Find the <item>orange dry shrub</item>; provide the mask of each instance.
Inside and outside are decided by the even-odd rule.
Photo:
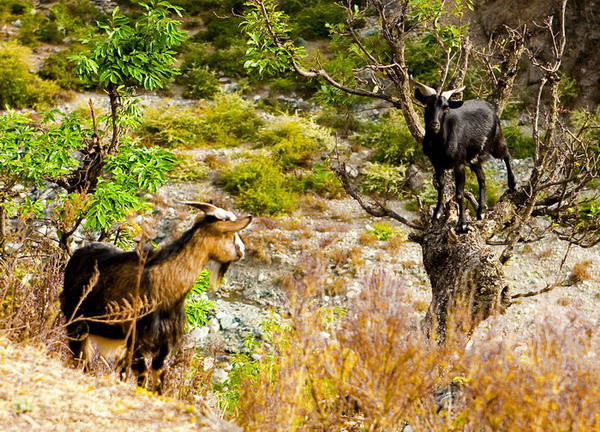
[[[401,281],[381,272],[365,278],[362,292],[344,311],[331,314],[331,308],[320,307],[319,300],[327,275],[327,260],[309,256],[284,283],[289,299],[289,325],[275,334],[266,350],[271,354],[272,361],[260,368],[257,376],[242,383],[235,422],[248,431],[325,431],[332,432],[385,431],[400,432],[408,423],[415,431],[438,432],[499,432],[600,431],[600,363],[597,351],[598,335],[594,327],[574,318],[566,327],[549,320],[540,320],[531,332],[510,335],[493,330],[467,344],[464,335],[457,334],[462,319],[455,319],[456,329],[448,329],[445,346],[440,346],[424,337],[418,325],[422,314],[413,307]]]
[[[436,430],[448,431],[455,430],[479,432],[504,431],[542,432],[555,431],[600,431],[600,362],[594,340],[598,336],[593,329],[597,326],[584,323],[574,318],[568,325],[558,324],[551,319],[540,320],[530,337],[520,341],[499,337],[489,337],[487,342],[476,347],[464,357],[464,365],[468,381],[464,394],[464,406],[455,417],[451,425]]]
[[[242,384],[237,422],[247,431],[343,431],[358,430],[385,431],[398,430],[409,418],[419,415],[425,410],[434,410],[433,392],[445,384],[448,376],[452,376],[453,349],[448,346],[440,346],[425,339],[413,321],[414,316],[401,282],[382,273],[365,278],[363,293],[342,316],[332,322],[330,313],[319,306],[317,301],[326,273],[324,261],[310,258],[305,261],[301,272],[289,278],[285,283],[290,301],[290,327],[276,338],[278,356],[275,366],[261,372],[255,380]]]

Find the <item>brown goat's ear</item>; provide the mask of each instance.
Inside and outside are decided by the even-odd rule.
[[[233,221],[218,221],[213,223],[212,227],[216,230],[223,233],[237,232],[245,228],[249,225],[252,220],[252,216],[246,216],[246,217]]]

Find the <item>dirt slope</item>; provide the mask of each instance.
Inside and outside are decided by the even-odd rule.
[[[124,384],[111,378],[99,379],[65,367],[58,360],[50,358],[43,350],[28,346],[15,345],[0,337],[0,432],[20,431],[53,431],[84,432],[89,431],[134,432],[166,431],[173,432],[196,431],[208,432],[213,431],[232,432],[241,430],[221,420],[204,407],[195,407],[135,390],[131,384]]]

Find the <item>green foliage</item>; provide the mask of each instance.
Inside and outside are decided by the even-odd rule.
[[[103,34],[81,42],[85,44],[91,43],[91,49],[71,58],[76,64],[76,69],[80,76],[103,87],[119,85],[140,86],[149,90],[163,88],[168,81],[180,71],[173,67],[175,61],[173,47],[180,45],[186,37],[186,33],[178,29],[180,22],[169,17],[172,12],[181,16],[181,10],[164,1],[155,1],[140,5],[146,12],[134,21],[121,13],[116,7],[107,24],[98,23]]]
[[[285,170],[298,166],[308,166],[311,160],[315,155],[324,151],[330,151],[333,147],[333,140],[329,133],[323,128],[319,126],[311,120],[295,116],[284,115],[278,117],[268,124],[259,134],[259,142],[263,145],[271,148],[273,157],[277,160],[282,169]]]
[[[177,164],[169,176],[171,179],[179,181],[197,181],[206,179],[208,172],[208,168],[206,164],[202,162],[198,162],[194,157],[183,153],[177,153]]]
[[[366,133],[360,137],[360,142],[365,146],[374,148],[372,159],[375,162],[387,164],[399,165],[425,162],[425,158],[418,144],[412,136],[401,113],[396,110],[389,110],[382,119],[371,123],[366,126]]]
[[[291,60],[303,57],[307,54],[303,47],[297,47],[290,41],[290,27],[285,13],[276,9],[278,4],[273,0],[266,0],[262,2],[250,0],[245,14],[245,20],[242,25],[244,30],[248,37],[246,56],[244,67],[250,71],[262,76],[277,75],[293,69]],[[263,15],[263,6],[269,18],[269,25],[266,25]]]
[[[289,0],[286,9],[290,14],[292,31],[291,32],[292,37],[302,37],[306,39],[321,39],[329,36],[328,24],[333,25],[343,23],[345,19],[345,15],[343,10],[338,4],[326,0],[310,1]]]
[[[101,18],[101,12],[88,0],[61,0],[50,7],[47,14],[37,11],[29,13],[21,18],[21,27],[19,31],[19,39],[21,43],[28,45],[36,45],[42,42],[58,44],[63,42],[66,38],[81,38],[91,30],[91,24]]]
[[[574,102],[578,95],[578,89],[577,82],[573,79],[564,73],[560,73],[560,80],[558,89],[559,93],[560,101],[563,106],[572,106],[573,102]]]
[[[518,125],[514,121],[507,126],[503,128],[503,134],[512,157],[519,159],[529,158],[533,156],[535,148],[535,143],[533,137],[525,133],[524,128]]]
[[[405,180],[405,167],[392,165],[367,162],[363,171],[364,178],[361,184],[362,190],[366,193],[384,197],[398,197],[402,192]]]
[[[59,85],[62,89],[69,90],[79,90],[88,88],[79,77],[73,68],[73,63],[68,59],[78,54],[85,48],[80,44],[74,44],[67,48],[49,56],[44,62],[38,73],[41,78],[52,81]]]
[[[600,105],[594,111],[580,110],[572,112],[570,120],[576,130],[579,130],[579,137],[588,143],[589,149],[596,155],[600,154]]]
[[[255,140],[259,129],[262,123],[252,103],[242,99],[236,94],[218,94],[213,103],[204,102],[193,107],[161,106],[147,108],[141,120],[141,127],[135,132],[143,141],[149,142],[169,148],[209,146],[237,146],[245,142]]]
[[[377,222],[372,225],[372,228],[366,231],[376,236],[378,240],[383,241],[389,240],[396,234],[396,230],[393,226],[388,223],[384,222]]]
[[[209,98],[215,95],[219,90],[219,83],[213,72],[208,69],[209,68],[198,66],[200,67],[191,68],[182,73],[179,82],[186,86],[183,96],[187,98],[192,98],[196,99]]]
[[[238,94],[233,93],[231,94],[221,94],[216,97],[213,105],[208,106],[204,112],[204,138],[207,142],[221,146],[237,146],[244,142],[255,140],[259,129],[263,122],[259,117],[251,101],[242,99]]]
[[[142,141],[168,148],[190,147],[197,146],[202,142],[204,129],[202,115],[202,109],[198,107],[179,107],[173,106],[160,105],[147,107],[144,111],[140,127],[136,130],[136,134]]]
[[[156,147],[143,147],[130,143],[121,146],[118,153],[110,159],[105,168],[110,177],[109,179],[100,179],[92,198],[86,216],[86,228],[97,230],[107,230],[115,223],[121,221],[132,211],[140,211],[148,208],[145,199],[138,194],[139,189],[154,193],[167,179],[167,172],[173,169],[175,165],[175,156],[166,150]]]
[[[33,107],[31,108],[42,108],[46,107],[52,103],[59,90],[57,85],[52,82],[43,80],[29,71],[30,65],[31,51],[27,48],[15,42],[10,41],[8,42],[0,42],[0,107],[3,108],[7,106],[14,108]]]
[[[290,186],[289,181],[277,163],[269,156],[254,156],[243,162],[236,165],[222,173],[225,188],[237,197],[239,206],[255,214],[259,214],[276,216],[291,211],[295,206],[297,196]]]
[[[17,183],[39,186],[45,178],[58,176],[67,173],[69,169],[77,165],[77,161],[71,156],[71,150],[80,146],[83,140],[80,129],[75,131],[72,127],[75,123],[74,117],[67,117],[64,123],[50,128],[47,133],[36,129],[32,119],[26,114],[8,110],[0,119],[0,192],[8,193],[11,188]]]
[[[30,0],[4,0],[0,5],[0,20],[5,21],[18,17],[30,12],[33,8],[33,2]]]
[[[209,312],[215,309],[214,303],[203,296],[210,286],[210,272],[207,270],[203,270],[196,281],[186,299],[185,309],[188,325],[192,327],[203,327],[208,321],[208,316]]]
[[[216,395],[223,410],[231,415],[237,411],[242,385],[256,384],[258,377],[263,374],[270,375],[275,367],[277,358],[276,345],[285,345],[285,334],[289,329],[273,316],[265,319],[260,324],[262,335],[262,341],[258,341],[252,336],[248,336],[244,342],[244,351],[232,354],[231,369],[226,381],[213,387],[213,391]]]
[[[345,193],[336,174],[332,170],[329,166],[322,164],[315,164],[309,173],[304,175],[302,180],[303,184],[302,189],[304,192],[311,191],[315,192],[320,196],[330,198],[330,199],[342,197]]]
[[[486,178],[486,183],[487,197],[486,204],[490,207],[498,202],[499,199],[506,187],[506,177],[503,170],[501,177],[500,175],[487,166],[484,166],[484,170]],[[469,169],[467,170],[465,189],[469,191],[478,199],[479,187],[475,174]]]

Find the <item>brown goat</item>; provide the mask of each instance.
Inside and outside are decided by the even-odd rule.
[[[62,310],[66,317],[69,345],[74,357],[83,363],[84,370],[88,369],[90,354],[90,339],[95,341],[103,355],[117,358],[122,378],[126,375],[128,359],[131,359],[131,369],[136,374],[139,386],[146,387],[148,379],[145,357],[151,357],[153,390],[162,393],[165,358],[180,339],[185,327],[184,301],[200,273],[210,259],[218,263],[220,267],[216,274],[221,279],[231,262],[241,259],[244,255],[244,245],[239,236],[238,232],[248,226],[252,219],[249,215],[238,220],[233,213],[205,203],[184,202],[201,210],[205,213],[197,218],[193,226],[178,239],[158,250],[144,249],[141,254],[137,251],[124,252],[106,244],[95,243],[76,250],[66,266],[61,301]]]

